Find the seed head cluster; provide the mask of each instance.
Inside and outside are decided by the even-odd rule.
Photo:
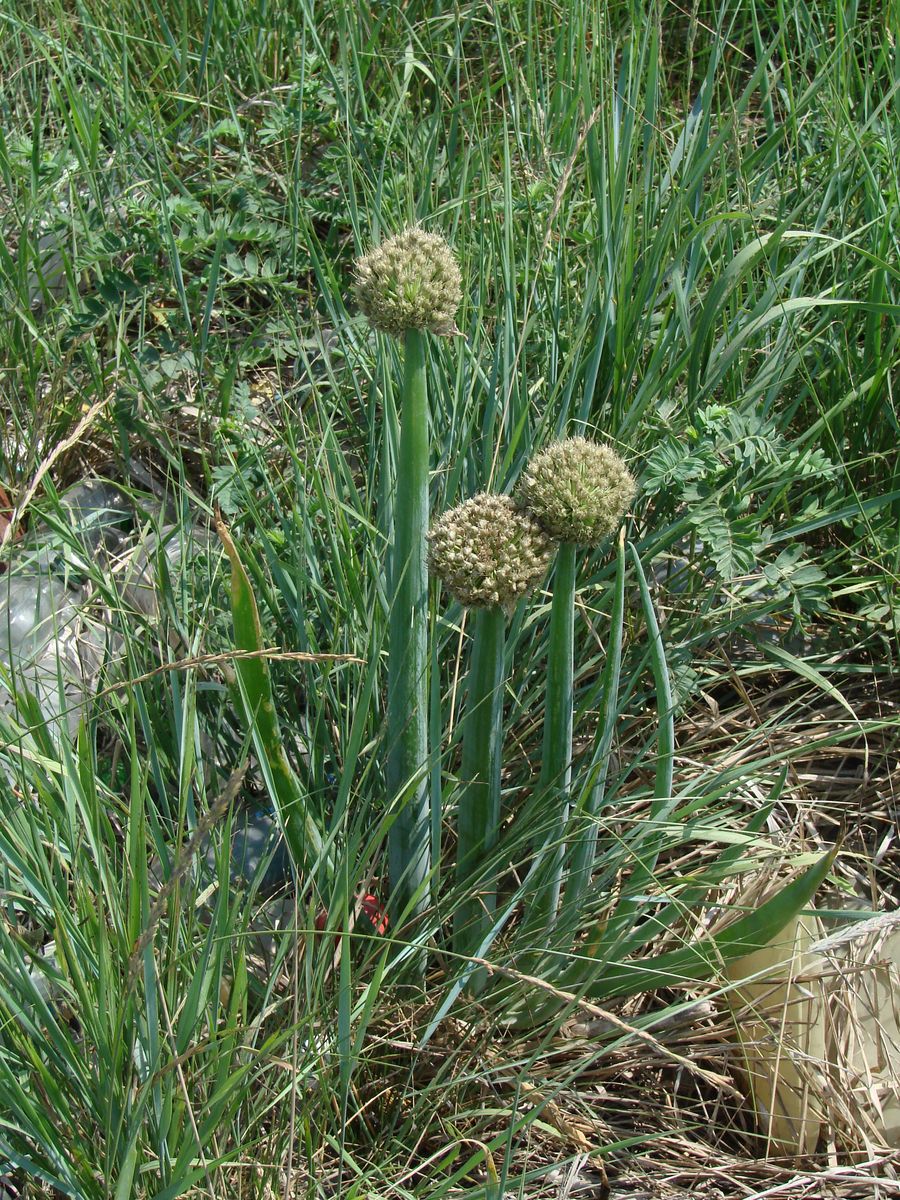
[[[516,501],[530,512],[546,532],[559,541],[594,547],[618,527],[635,493],[635,482],[622,459],[608,446],[580,437],[572,437],[552,444],[534,458],[525,470],[515,494]]]
[[[510,611],[519,598],[533,588],[546,573],[555,547],[554,543],[528,513],[519,508],[510,497],[481,493],[443,514],[434,524],[429,535],[429,567],[463,606],[498,606]]]
[[[443,237],[412,227],[385,241],[358,260],[356,266],[355,290],[360,308],[375,329],[400,338],[408,330],[428,331],[446,337],[457,332],[454,319],[461,300],[461,276],[457,260]]]

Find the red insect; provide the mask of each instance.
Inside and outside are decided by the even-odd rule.
[[[377,933],[381,935],[386,934],[389,923],[387,913],[376,896],[368,893],[361,902],[361,911],[365,913]]]
[[[366,916],[376,932],[381,935],[386,934],[389,924],[387,913],[376,896],[372,894],[366,894],[360,902],[359,911]],[[315,921],[315,927],[318,932],[324,931],[327,925],[328,917],[327,910],[323,909],[317,915]]]

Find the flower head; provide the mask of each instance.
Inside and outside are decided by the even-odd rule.
[[[461,276],[457,260],[442,236],[411,227],[401,233],[387,239],[356,262],[355,292],[361,309],[375,329],[399,337],[409,330],[426,330],[446,336],[457,332],[454,319],[461,300]]]
[[[534,458],[526,468],[515,494],[517,502],[527,509],[546,531],[559,541],[594,546],[617,528],[636,492],[635,482],[622,459],[608,446],[580,437],[573,437],[552,444]]]
[[[463,606],[499,606],[510,610],[519,598],[533,588],[548,570],[555,544],[534,520],[508,497],[482,493],[443,514],[434,524],[429,535],[429,567]]]

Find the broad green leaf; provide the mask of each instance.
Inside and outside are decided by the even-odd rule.
[[[755,951],[768,944],[811,900],[829,872],[837,852],[837,846],[769,900],[738,919],[718,934],[677,950],[643,960],[604,965],[600,977],[587,980],[583,990],[584,995],[595,1000],[634,995],[660,987],[673,987],[685,982],[713,979],[727,961]],[[566,976],[566,988],[576,983],[580,969],[584,979],[585,969],[576,965]]]
[[[243,711],[272,801],[296,869],[303,876],[315,868],[323,856],[324,838],[306,803],[304,794],[285,754],[266,660],[258,611],[249,578],[234,543],[221,519],[217,519],[216,528],[231,563],[231,599],[236,649],[247,656],[236,657],[234,667]]]

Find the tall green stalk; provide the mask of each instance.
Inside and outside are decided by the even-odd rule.
[[[428,486],[429,462],[428,410],[425,365],[425,334],[409,329],[404,337],[404,374],[401,401],[401,427],[394,509],[394,533],[389,576],[390,593],[386,784],[389,798],[404,796],[389,833],[388,852],[392,906],[397,916],[419,914],[429,905],[430,843],[430,813],[427,780],[427,591],[426,542],[429,508]]]
[[[576,436],[553,443],[529,463],[517,488],[517,499],[560,545],[554,578],[549,640],[542,765],[540,790],[551,815],[546,836],[540,840],[534,872],[534,894],[524,921],[524,929],[530,937],[555,925],[566,860],[565,841],[569,824],[574,696],[574,612],[576,573],[576,546],[599,546],[620,523],[635,490],[634,480],[621,458],[610,447]],[[590,873],[590,864],[581,863],[580,871]]]
[[[506,616],[546,573],[556,546],[539,525],[507,496],[480,494],[442,515],[430,532],[430,568],[459,603],[474,610],[474,638],[463,732],[462,786],[458,804],[457,882],[461,896],[454,923],[453,949],[462,956],[482,955],[494,922],[496,891],[494,883],[485,879],[485,867],[499,839],[502,738],[502,694]],[[466,978],[470,992],[482,991],[487,972],[477,970]]]
[[[459,797],[457,823],[457,884],[461,892],[469,891],[455,912],[453,946],[457,954],[468,956],[479,954],[492,925],[496,902],[496,884],[480,881],[484,865],[497,842],[500,817],[500,779],[502,736],[502,709],[505,614],[499,606],[476,609],[472,662],[469,670],[467,707],[463,737],[461,777],[462,789]],[[483,990],[487,973],[480,969],[469,978],[469,989],[476,993]]]
[[[386,783],[389,803],[398,805],[388,836],[388,864],[394,922],[417,916],[430,905],[431,841],[432,824],[428,790],[427,568],[426,561],[429,503],[429,433],[425,362],[425,333],[447,336],[457,333],[454,318],[461,299],[461,277],[457,261],[442,236],[411,227],[373,248],[356,263],[355,291],[361,309],[375,329],[404,341],[404,373],[401,400],[401,421],[388,582],[390,610],[387,718]],[[424,969],[424,957],[416,960]]]

